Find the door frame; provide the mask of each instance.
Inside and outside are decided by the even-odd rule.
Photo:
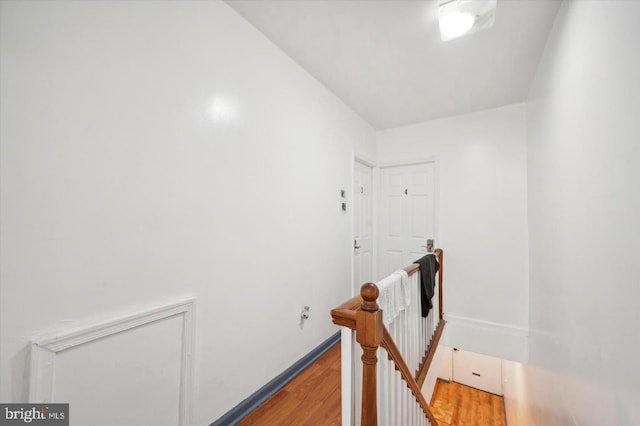
[[[371,177],[371,213],[372,217],[371,234],[371,261],[372,267],[371,276],[375,278],[377,271],[377,200],[378,193],[376,181],[377,167],[376,163],[354,154],[352,163],[351,178],[351,190],[350,194],[353,194],[353,188],[355,173],[355,162],[370,168],[372,172]],[[360,288],[356,286],[364,284],[365,283],[354,284],[355,274],[355,264],[353,252],[353,242],[355,231],[355,220],[353,203],[351,205],[351,226],[350,224],[351,234],[350,244],[351,250],[351,290],[352,296],[360,294]]]

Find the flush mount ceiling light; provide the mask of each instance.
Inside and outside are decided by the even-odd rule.
[[[497,0],[438,0],[439,10],[438,12],[441,37],[444,42],[461,36],[466,34],[470,34],[493,26],[495,15]]]

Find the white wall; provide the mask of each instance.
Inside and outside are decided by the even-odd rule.
[[[536,413],[535,424],[544,424],[545,418],[556,419],[555,424],[604,425],[640,425],[640,341],[637,337],[640,320],[640,268],[638,246],[640,239],[640,148],[638,126],[640,111],[640,57],[638,45],[640,33],[636,18],[640,13],[640,3],[631,1],[568,1],[561,8],[540,66],[527,110],[527,128],[531,274],[530,315],[530,361],[535,371],[528,375],[531,411]]]
[[[27,344],[36,333],[137,310],[190,295],[197,296],[194,366],[195,424],[209,424],[338,330],[330,321],[328,311],[351,295],[351,215],[340,212],[339,189],[350,191],[353,154],[375,159],[374,130],[223,3],[213,1],[1,2],[1,235],[1,300],[0,401],[25,401]],[[302,329],[298,324],[300,306],[311,306],[311,317]]]
[[[448,320],[445,343],[466,350],[524,362],[527,356],[528,296],[528,274],[526,188],[525,110],[524,103],[505,107],[377,132],[377,150],[379,163],[434,157],[438,160],[438,235],[436,246],[445,248],[444,311]]]

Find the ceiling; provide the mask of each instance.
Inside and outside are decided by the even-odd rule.
[[[228,0],[228,4],[263,33],[300,65],[332,91],[376,129],[385,129],[525,101],[550,29],[561,2],[557,0],[498,0],[494,28],[446,42],[441,42],[437,18],[438,0]]]

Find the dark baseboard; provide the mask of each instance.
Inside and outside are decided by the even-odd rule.
[[[337,343],[341,337],[341,333],[338,331],[306,355],[261,388],[208,426],[229,426],[234,425],[282,388],[307,367],[315,361]]]

